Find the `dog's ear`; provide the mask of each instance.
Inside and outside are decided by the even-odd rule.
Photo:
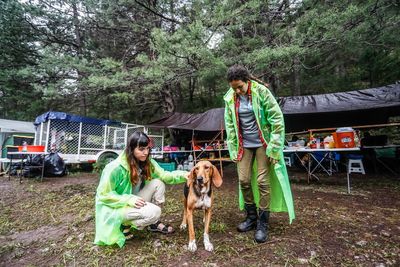
[[[193,183],[195,175],[195,168],[193,167],[190,172],[188,177],[187,182],[186,181],[188,187]]]
[[[215,187],[218,188],[221,186],[223,181],[221,176],[217,168],[213,165],[212,166],[213,172],[212,177],[212,181]]]

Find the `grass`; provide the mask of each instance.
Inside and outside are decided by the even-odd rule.
[[[187,232],[178,229],[182,218],[182,185],[168,186],[162,220],[172,224],[176,229],[175,234],[168,236],[141,231],[121,249],[116,246],[100,247],[93,244],[94,234],[94,199],[98,178],[96,174],[81,173],[61,178],[47,178],[42,183],[35,180],[24,180],[21,185],[14,179],[9,182],[5,177],[0,178],[0,184],[4,186],[0,201],[0,262],[6,266],[20,265],[71,266],[241,266],[264,266],[268,265],[291,266],[359,266],[384,264],[388,266],[400,264],[400,244],[399,180],[382,180],[355,179],[353,182],[357,189],[350,195],[344,194],[345,186],[322,183],[318,185],[297,183],[292,185],[296,208],[297,217],[293,224],[289,226],[286,214],[273,214],[271,218],[270,237],[268,243],[258,244],[253,241],[253,233],[236,233],[236,226],[244,217],[237,207],[237,185],[233,175],[226,179],[222,188],[215,191],[215,204],[210,230],[210,237],[215,249],[211,254],[204,250],[202,237],[203,233],[202,211],[195,211],[195,226],[198,251],[194,253],[188,252],[186,248],[188,240]]]

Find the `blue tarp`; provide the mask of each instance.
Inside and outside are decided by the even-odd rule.
[[[36,117],[34,124],[36,125],[36,126],[40,124],[49,120],[60,120],[64,121],[81,123],[97,125],[102,125],[102,126],[106,125],[121,126],[121,122],[110,120],[105,120],[86,117],[60,112],[50,111]]]

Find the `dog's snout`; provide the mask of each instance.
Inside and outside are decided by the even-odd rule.
[[[198,178],[197,176],[197,180],[199,183],[203,183],[204,178],[202,177],[204,176],[199,176]]]

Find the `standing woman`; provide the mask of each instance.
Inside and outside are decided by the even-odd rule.
[[[237,165],[239,181],[239,200],[241,209],[245,208],[247,215],[245,220],[236,227],[239,232],[244,232],[256,229],[254,237],[257,243],[265,242],[268,238],[268,228],[270,212],[288,212],[290,224],[295,217],[293,202],[289,181],[283,156],[284,136],[284,120],[282,112],[274,97],[267,87],[252,78],[245,67],[238,65],[234,65],[228,69],[227,76],[230,88],[224,97],[225,105],[225,127],[227,135],[227,141],[230,157]]]
[[[97,190],[96,197],[96,234],[94,243],[98,245],[109,245],[118,244],[121,248],[124,244],[127,236],[132,237],[130,230],[131,227],[141,230],[148,226],[149,231],[159,232],[167,234],[172,233],[174,230],[171,226],[163,224],[159,220],[161,213],[161,206],[164,202],[165,184],[175,184],[185,182],[189,173],[185,171],[165,171],[158,165],[156,161],[150,158],[150,139],[145,133],[137,131],[130,136],[125,150],[118,158],[107,165],[103,171]]]

